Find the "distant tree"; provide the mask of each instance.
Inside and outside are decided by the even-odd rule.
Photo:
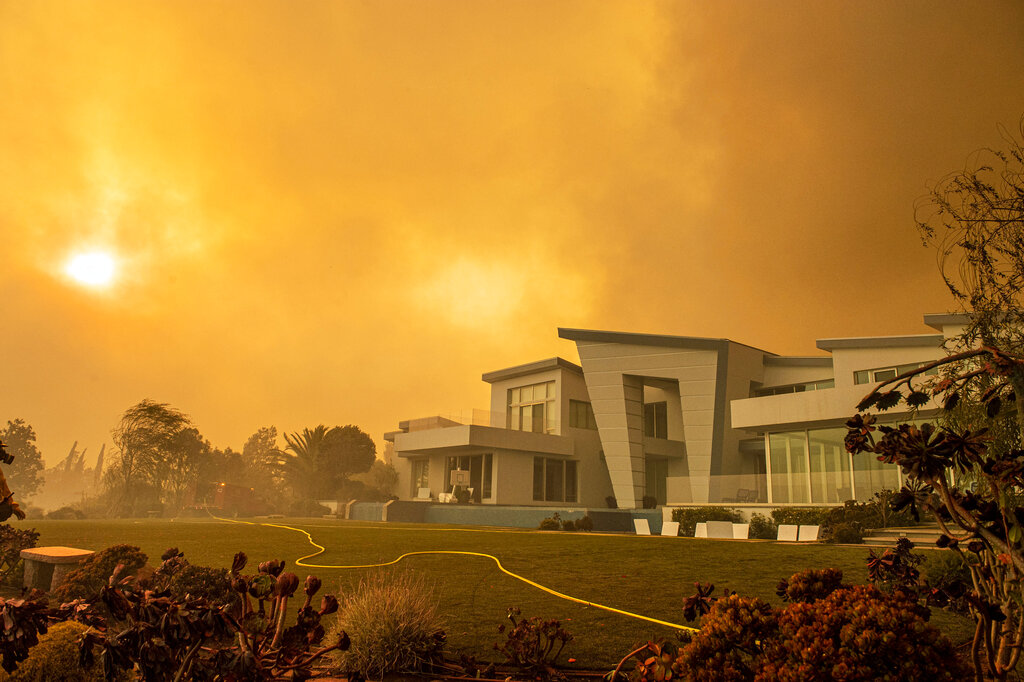
[[[180,433],[191,428],[191,422],[188,416],[166,404],[146,399],[127,409],[113,433],[114,444],[117,449],[117,455],[103,478],[115,488],[114,514],[137,513],[140,492],[146,487],[155,492],[155,497],[160,500],[170,470],[177,465],[168,462],[179,454],[182,441],[178,440]]]
[[[284,434],[286,449],[278,451],[280,466],[284,477],[296,496],[312,499],[323,496],[330,485],[322,479],[321,464],[321,449],[328,429],[322,424],[312,429],[305,428],[301,433]]]
[[[381,497],[388,498],[392,497],[398,482],[398,473],[394,466],[379,459],[376,459],[368,471],[352,476],[352,478],[379,492]]]
[[[278,457],[277,440],[278,436],[276,426],[262,427],[249,437],[243,447],[242,455],[257,464],[270,465],[276,462]]]
[[[198,480],[200,468],[210,456],[211,446],[209,442],[204,440],[196,428],[192,427],[179,430],[172,438],[165,456],[153,462],[153,475],[163,480],[163,486],[158,488],[161,492],[161,501],[175,511],[179,510],[185,505],[187,495],[190,490],[194,491]]]
[[[327,433],[322,448],[322,454],[325,460],[324,467],[334,480],[335,486],[352,475],[368,471],[376,460],[376,446],[371,437],[355,425],[347,425],[342,427],[335,427]]]
[[[18,418],[8,422],[6,428],[0,431],[0,440],[5,444],[10,455],[14,457],[13,463],[4,467],[8,484],[15,493],[18,499],[26,499],[38,491],[42,483],[43,462],[41,453],[35,445],[36,435],[32,427],[22,419]]]
[[[278,452],[280,457],[280,466],[288,483],[297,495],[312,499],[332,497],[351,474],[368,471],[375,460],[375,444],[367,434],[354,425],[329,428],[322,424],[312,429],[304,429],[301,433],[285,434],[286,449]]]
[[[274,426],[261,428],[250,436],[243,447],[242,455],[244,463],[250,472],[250,483],[262,496],[279,496],[284,485],[284,481],[281,464],[281,452],[277,446],[278,433]]]

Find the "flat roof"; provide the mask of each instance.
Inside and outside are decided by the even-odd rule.
[[[945,314],[928,314],[924,315],[924,321],[926,325],[935,329],[942,332],[944,326],[949,325],[966,324],[970,322],[971,316],[965,313],[949,313]]]
[[[582,367],[560,357],[554,357],[534,362],[489,372],[482,375],[482,380],[488,383],[493,383],[501,380],[514,378],[560,368],[575,372],[582,375]]]
[[[833,367],[833,359],[829,356],[766,356],[764,359],[764,365],[779,366],[806,367]]]
[[[945,337],[941,334],[929,334],[927,335],[917,335],[839,338],[817,340],[816,345],[819,349],[830,351],[837,349],[858,348],[880,348],[927,346],[941,346]]]
[[[558,328],[558,334],[560,338],[576,341],[585,341],[622,344],[642,345],[678,348],[721,349],[731,343],[772,355],[776,355],[768,351],[724,338],[713,338],[610,331],[593,330],[566,328]]]

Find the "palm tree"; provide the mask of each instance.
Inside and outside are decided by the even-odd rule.
[[[329,481],[324,480],[321,462],[321,450],[327,435],[331,430],[322,424],[312,429],[305,428],[301,433],[283,434],[287,445],[284,450],[278,450],[279,459],[278,464],[286,481],[296,495],[310,499],[314,499],[322,492]]]

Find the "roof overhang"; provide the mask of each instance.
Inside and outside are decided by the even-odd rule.
[[[966,325],[971,321],[971,315],[963,313],[948,313],[946,314],[926,314],[924,317],[925,324],[939,331],[943,331],[945,326]]]
[[[535,374],[554,369],[565,369],[582,375],[582,367],[560,357],[555,357],[486,373],[482,375],[482,380],[488,383],[494,383],[501,380],[510,379]]]
[[[574,442],[572,438],[558,435],[527,432],[487,426],[463,425],[454,427],[431,429],[394,434],[395,454],[405,457],[434,454],[467,454],[471,452],[489,450],[520,451],[535,454],[570,456],[574,454]]]
[[[767,353],[767,351],[723,338],[716,338],[664,335],[640,333],[593,330],[566,328],[558,328],[558,334],[560,338],[580,342],[613,343],[617,344],[655,346],[659,347],[710,350],[721,350],[731,343]]]
[[[930,334],[928,335],[886,336],[872,337],[857,337],[826,339],[817,340],[816,345],[819,349],[830,351],[838,349],[867,348],[921,347],[940,347],[945,339],[942,334]]]

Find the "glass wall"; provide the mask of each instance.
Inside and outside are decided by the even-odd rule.
[[[840,504],[848,500],[867,501],[877,492],[887,489],[900,489],[902,482],[897,466],[879,462],[873,455],[863,454],[851,457],[844,447],[845,427],[768,434],[767,439],[771,502],[785,504]]]
[[[771,501],[777,503],[808,503],[810,499],[808,487],[809,483],[807,474],[806,432],[769,433],[769,457],[770,487],[772,495]]]
[[[898,490],[902,485],[898,466],[893,464],[885,464],[877,460],[877,456],[869,453],[861,453],[852,457],[853,463],[855,494],[855,499],[860,502],[864,502],[870,499],[876,493],[886,489],[893,489]]]
[[[645,496],[654,497],[659,505],[663,505],[667,503],[667,488],[668,460],[663,458],[646,457],[645,460]]]
[[[573,460],[564,460],[540,457],[534,457],[533,482],[533,499],[537,501],[558,502],[578,502],[578,492],[577,463]]]
[[[488,453],[483,455],[474,455],[454,456],[446,458],[445,480],[450,487],[451,471],[456,470],[468,471],[470,475],[470,483],[468,487],[472,489],[472,500],[479,503],[483,499],[490,499],[492,492],[492,455]]]
[[[841,503],[853,498],[851,480],[850,456],[845,449],[844,440],[846,433],[846,428],[808,430],[810,483],[812,501],[816,503]]]

